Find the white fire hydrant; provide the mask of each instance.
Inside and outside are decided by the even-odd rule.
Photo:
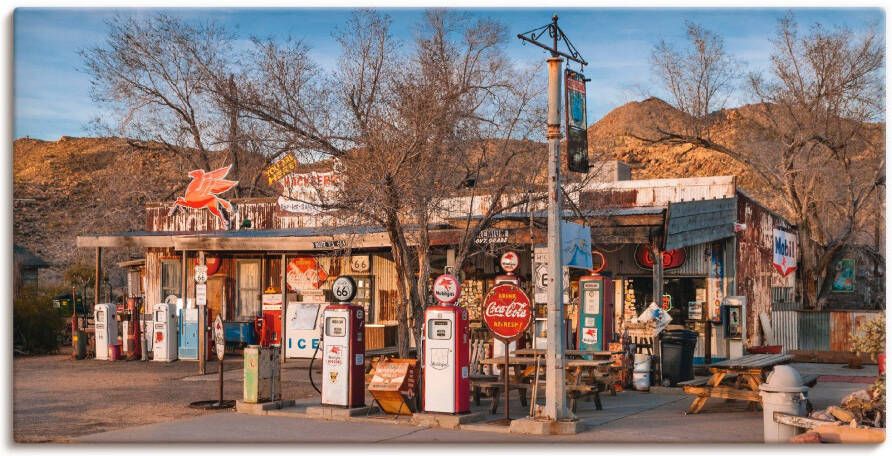
[[[800,432],[797,427],[775,422],[774,417],[774,412],[780,412],[797,416],[805,416],[807,412],[808,387],[802,384],[802,380],[797,370],[789,366],[781,365],[775,367],[772,373],[768,376],[767,381],[760,386],[760,394],[762,398],[763,412],[763,431],[765,443],[785,443]]]

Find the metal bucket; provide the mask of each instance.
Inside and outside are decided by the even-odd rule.
[[[638,391],[649,391],[650,383],[650,372],[637,372],[633,372],[632,382],[634,389]]]

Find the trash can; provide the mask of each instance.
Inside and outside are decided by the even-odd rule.
[[[694,352],[698,336],[697,331],[686,330],[682,329],[680,330],[672,330],[664,332],[660,340],[661,346],[661,362],[662,376],[664,381],[668,379],[671,386],[676,386],[680,382],[694,379],[693,366],[693,362]]]
[[[807,414],[808,387],[802,384],[802,379],[798,372],[792,367],[784,365],[775,366],[765,383],[760,385],[760,394],[762,398],[763,414],[763,434],[765,443],[785,443],[800,432],[797,427],[778,423],[774,421],[774,412],[780,412],[797,416],[803,416]]]
[[[651,355],[645,354],[635,354],[634,357],[633,382],[634,389],[638,391],[649,391],[651,380],[650,372],[651,370],[651,364],[652,360]]]

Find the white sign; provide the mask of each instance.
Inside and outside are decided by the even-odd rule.
[[[433,288],[433,293],[436,300],[443,304],[453,304],[459,299],[460,293],[460,286],[456,278],[449,274],[442,274],[434,281]]]
[[[797,269],[797,260],[798,240],[796,234],[777,229],[773,229],[773,265],[782,277],[786,277]]]
[[[220,315],[218,314],[214,322],[213,326],[216,349],[218,359],[221,360],[224,358],[225,350],[225,337],[223,321]]]
[[[290,173],[277,182],[282,187],[282,192],[278,199],[279,208],[284,211],[293,213],[316,214],[327,211],[322,205],[331,204],[338,191],[338,178],[334,172],[312,172],[308,173]]]
[[[208,273],[208,267],[205,265],[196,265],[194,268],[195,272],[194,277],[196,283],[201,284],[205,284],[207,280],[208,276],[207,271]]]
[[[503,254],[500,259],[500,265],[504,271],[509,273],[514,271],[518,268],[519,264],[519,257],[516,253],[512,251],[508,251]]]
[[[355,281],[350,276],[339,276],[334,282],[332,286],[332,292],[335,299],[341,302],[346,302],[350,301],[355,297],[357,289]]]
[[[533,302],[541,304],[547,303],[547,290],[549,278],[548,267],[548,249],[544,247],[539,248],[534,248],[533,269],[534,293]],[[569,274],[569,267],[562,267],[563,282],[563,300],[565,305],[569,304],[569,291],[570,287]]]
[[[350,266],[352,272],[362,273],[369,272],[370,266],[370,257],[366,255],[367,256],[351,256],[350,261]]]
[[[197,306],[207,306],[207,285],[203,283],[200,283],[195,285],[195,292],[196,296],[195,297]]]

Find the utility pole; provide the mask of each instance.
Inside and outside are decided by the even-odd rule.
[[[517,36],[522,40],[550,51],[550,56],[547,60],[548,68],[548,86],[547,129],[546,133],[548,144],[548,181],[547,240],[549,264],[548,270],[547,317],[546,327],[547,335],[546,358],[546,401],[544,413],[549,420],[566,420],[574,418],[567,409],[564,356],[566,347],[563,304],[563,282],[560,227],[561,221],[560,148],[561,130],[561,81],[563,57],[584,65],[588,64],[582,58],[558,26],[558,15],[553,15],[551,23]],[[558,50],[558,40],[562,40],[567,44],[570,54],[564,53]],[[537,41],[546,31],[552,42],[548,44]]]
[[[206,308],[206,303],[202,305],[198,303],[198,297],[197,288],[199,284],[195,282],[196,291],[195,295],[198,314],[198,354],[199,374],[202,375],[206,374],[207,340],[207,326],[206,317],[207,313]],[[199,265],[205,268],[206,264],[205,253],[203,250],[199,252]]]

